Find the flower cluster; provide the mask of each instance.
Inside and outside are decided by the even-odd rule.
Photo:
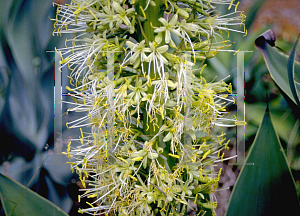
[[[66,41],[66,48],[57,49],[62,58],[62,66],[67,66],[72,70],[71,81],[75,80],[75,84],[67,89],[83,96],[75,96],[76,102],[70,111],[87,111],[87,116],[67,124],[71,128],[89,126],[92,133],[81,133],[80,137],[72,141],[82,143],[75,148],[69,144],[67,154],[71,160],[71,170],[76,170],[83,184],[90,185],[82,196],[92,197],[95,199],[90,208],[79,210],[83,212],[98,215],[179,215],[187,211],[187,207],[193,209],[189,202],[194,202],[198,207],[194,210],[200,215],[217,207],[212,195],[222,170],[215,172],[213,168],[215,162],[220,158],[220,151],[228,147],[223,134],[214,139],[209,132],[214,125],[225,125],[223,116],[226,111],[226,105],[234,102],[226,96],[231,92],[231,86],[222,81],[207,83],[201,74],[205,67],[203,61],[216,55],[218,50],[228,46],[221,36],[220,30],[231,31],[227,26],[241,24],[245,16],[237,12],[221,16],[216,9],[215,3],[225,3],[233,6],[232,1],[184,0],[133,0],[127,1],[113,0],[72,0],[71,4],[58,7],[57,16],[55,20],[56,34],[67,33],[76,33],[76,37]],[[151,17],[160,16],[156,20]],[[149,12],[157,11],[156,15]]]

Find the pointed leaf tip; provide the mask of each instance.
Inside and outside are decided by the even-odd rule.
[[[264,49],[265,47],[265,42],[267,42],[271,47],[275,46],[275,43],[276,39],[274,31],[271,29],[268,30],[258,37],[255,41],[255,47],[260,50],[260,49]]]
[[[245,163],[238,177],[231,196],[226,216],[260,216],[283,215],[295,215],[295,212],[300,212],[299,203],[293,178],[277,135],[272,124],[270,113],[266,112],[250,150]]]
[[[285,53],[280,52],[274,47],[276,38],[273,30],[268,30],[260,36],[255,40],[255,46],[262,54],[267,67],[271,77],[279,88],[282,93],[287,98],[288,103],[290,98],[297,106],[295,108],[296,113],[300,112],[299,106],[300,102],[298,100],[297,92],[300,92],[300,73],[296,73],[300,70],[300,66],[299,62],[292,60],[293,55],[288,62],[288,55],[284,54]],[[287,66],[290,66],[288,70],[287,72]],[[293,71],[297,71],[294,74]],[[293,53],[291,51],[291,56]]]
[[[269,112],[269,101],[268,92],[266,90],[266,104],[267,102],[266,112]]]

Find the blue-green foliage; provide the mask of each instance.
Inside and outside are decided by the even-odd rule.
[[[52,36],[53,28],[53,23],[48,17],[55,18],[55,7],[52,6],[52,0],[0,0],[0,134],[1,138],[0,147],[0,172],[8,175],[19,182],[25,185],[27,184],[48,153],[44,147],[48,145],[48,150],[53,148],[54,142],[53,138],[54,130],[54,106],[53,102],[54,98],[54,53],[45,52],[48,50],[53,50],[57,46],[62,46],[65,38]],[[71,207],[72,201],[68,195],[66,187],[69,182],[72,175],[69,170],[69,166],[63,161],[63,165],[58,166],[44,165],[34,178],[30,187],[61,207],[65,211],[69,211]],[[53,163],[53,154],[48,161]],[[9,161],[9,163],[3,164],[5,161]],[[4,184],[0,184],[1,189]]]

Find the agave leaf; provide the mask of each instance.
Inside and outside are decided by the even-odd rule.
[[[253,144],[252,145],[246,160],[246,165],[244,165],[238,178],[232,193],[226,216],[235,216],[239,215],[248,216],[287,215],[293,215],[300,210],[297,194],[294,182],[284,154],[276,132],[273,127],[268,109],[267,109]]]
[[[285,94],[297,105],[297,102],[294,96],[292,89],[292,85],[290,85],[289,76],[287,71],[288,61],[288,56],[284,54],[279,52],[275,47],[275,35],[273,30],[268,30],[260,36],[255,40],[255,47],[262,52],[264,59],[269,71],[271,76],[274,81],[279,87],[283,92]],[[299,85],[300,77],[300,73],[294,73],[295,91],[300,92],[300,83]],[[294,62],[295,71],[300,71],[300,64],[294,61],[290,61],[289,66]]]
[[[49,201],[33,191],[16,182],[1,174],[0,175],[0,196],[4,209],[6,215],[16,216],[25,215],[37,216],[44,215],[66,216],[68,215],[58,207]],[[14,206],[17,205],[14,210]]]
[[[294,79],[295,74],[294,70],[295,62],[295,53],[296,49],[299,39],[300,35],[299,35],[294,45],[291,53],[289,57],[288,62],[287,68],[288,74],[289,82],[293,96],[299,108],[300,108],[299,93],[298,95],[297,89],[300,89],[300,83],[296,82]],[[298,72],[300,72],[299,70]]]

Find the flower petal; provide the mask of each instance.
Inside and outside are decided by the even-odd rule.
[[[138,68],[141,62],[141,58],[140,57],[138,58],[137,59],[134,63],[133,68],[136,68],[134,69]]]
[[[169,63],[168,60],[164,57],[162,56],[163,63],[166,65],[170,64]]]
[[[154,30],[155,33],[163,32],[167,29],[164,27],[160,27]]]
[[[155,36],[155,41],[158,45],[159,44],[162,42],[162,35],[160,32],[159,34]]]
[[[142,40],[140,43],[140,46],[143,47],[144,47],[145,41],[146,40]]]
[[[141,54],[141,60],[143,60],[147,58],[147,57],[143,51]]]
[[[197,31],[199,28],[199,26],[195,24],[190,23],[186,23],[184,27],[186,29],[192,31]]]
[[[123,17],[126,22],[124,23],[128,26],[130,26],[131,22],[130,24],[130,21],[127,16],[125,16]]]
[[[175,29],[171,29],[171,32],[180,37],[183,37],[178,30]]]
[[[145,58],[145,60],[146,62],[150,62],[151,58],[152,60],[153,53],[150,54],[150,55]]]
[[[175,26],[177,22],[178,18],[178,16],[176,13],[172,18],[170,22],[168,23],[172,26]]]
[[[132,48],[137,44],[135,44],[132,42],[128,40],[127,42],[126,40],[126,44],[130,49],[134,49]]]
[[[164,26],[168,25],[168,23],[164,18],[160,18],[158,19]]]
[[[143,52],[151,52],[153,51],[149,48],[143,48]]]
[[[171,39],[169,44],[171,48],[177,49],[176,45],[173,40],[172,41]]]
[[[169,30],[166,30],[165,35],[165,43],[169,44],[167,43],[169,43],[171,39],[171,35]]]
[[[163,53],[167,51],[169,47],[168,45],[163,45],[165,46],[162,46],[156,49],[158,52],[162,54]]]
[[[117,11],[120,15],[121,14],[125,13],[124,9],[119,5],[121,4],[116,3],[118,2],[113,1],[112,6],[116,12]]]
[[[152,42],[149,42],[149,44],[151,51],[155,51],[155,48]]]

